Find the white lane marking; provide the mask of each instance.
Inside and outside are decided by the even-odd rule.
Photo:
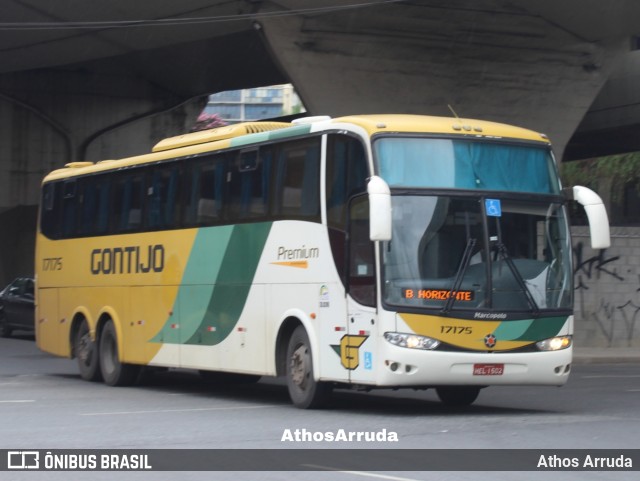
[[[188,412],[211,411],[227,410],[250,409],[255,409],[274,408],[279,406],[273,405],[259,405],[257,406],[233,406],[223,407],[201,408],[177,409],[150,410],[132,411],[101,412],[91,413],[80,413],[81,416],[98,416],[119,415],[142,414],[167,413]]]
[[[369,472],[357,471],[346,471],[326,466],[306,464],[302,466],[308,467],[330,471],[351,474],[361,476],[398,481],[419,481],[414,478],[410,478],[394,476],[387,475]]]
[[[0,400],[0,403],[30,403],[35,402],[35,400]]]
[[[640,378],[640,375],[589,375],[585,376],[581,376],[582,378],[587,379],[596,379],[605,378],[603,379],[612,378]]]

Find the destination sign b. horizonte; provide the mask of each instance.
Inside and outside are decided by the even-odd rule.
[[[427,288],[415,289],[408,288],[402,290],[402,297],[406,299],[437,300],[449,300],[451,297],[457,301],[473,301],[475,297],[475,293],[473,291],[465,290],[460,290],[454,291],[443,289],[431,289]]]
[[[120,450],[22,449],[8,450],[0,450],[0,471],[360,471],[364,472],[379,471],[638,471],[640,464],[640,450],[580,449],[539,450],[534,449],[179,449]]]

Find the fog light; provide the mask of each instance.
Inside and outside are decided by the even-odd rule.
[[[550,338],[536,343],[537,348],[542,351],[555,351],[565,349],[571,346],[572,342],[572,336],[560,336],[558,337]]]
[[[413,349],[432,350],[436,348],[440,345],[440,341],[428,337],[411,334],[392,332],[386,332],[383,337],[392,344],[400,347],[404,347]]]

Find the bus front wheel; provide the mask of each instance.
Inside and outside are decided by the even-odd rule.
[[[294,405],[299,408],[306,409],[319,408],[326,404],[330,396],[332,389],[332,385],[324,382],[319,382],[314,379],[312,355],[311,347],[307,333],[303,326],[298,326],[293,332],[289,340],[287,351],[287,357],[286,376],[289,395]]]
[[[97,345],[91,337],[89,327],[86,320],[82,320],[74,338],[74,353],[77,359],[80,374],[82,379],[94,382],[102,379],[99,363]]]
[[[108,385],[115,386],[123,386],[133,384],[137,378],[139,371],[138,366],[121,363],[119,356],[116,330],[111,320],[105,324],[100,336],[99,347],[99,359],[100,368],[104,382]]]
[[[445,405],[455,407],[462,407],[471,405],[477,398],[481,389],[480,387],[466,386],[444,386],[435,389],[438,397]]]

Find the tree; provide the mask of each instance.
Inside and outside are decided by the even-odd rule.
[[[191,132],[195,132],[199,131],[212,129],[228,125],[218,114],[210,114],[203,112],[198,117],[196,122],[191,129]]]

